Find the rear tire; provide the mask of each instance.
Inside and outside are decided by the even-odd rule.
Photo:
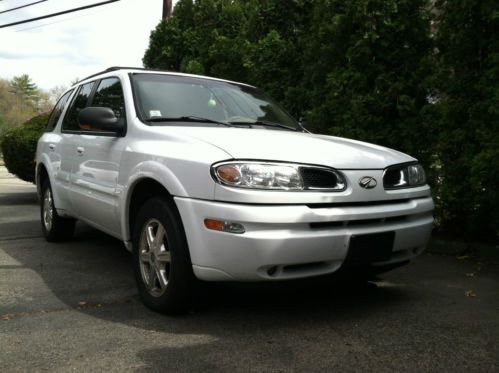
[[[74,232],[76,220],[75,219],[69,218],[64,218],[58,215],[57,211],[54,205],[52,191],[49,180],[45,179],[42,183],[41,190],[41,196],[40,207],[42,231],[47,241],[52,242],[59,242],[68,240],[72,238]]]
[[[133,227],[133,243],[134,271],[140,297],[145,305],[154,311],[166,314],[176,314],[183,313],[188,310],[192,303],[195,281],[186,238],[180,216],[172,201],[159,197],[153,197],[144,203],[140,209]]]

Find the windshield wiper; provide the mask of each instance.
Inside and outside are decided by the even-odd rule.
[[[235,121],[227,122],[217,121],[212,119],[194,116],[182,116],[180,117],[155,117],[145,120],[148,122],[174,122],[178,121],[204,123],[212,123],[226,126],[230,127],[237,126],[247,126],[248,128],[252,128],[252,125],[258,125],[270,127],[275,127],[293,131],[299,131],[298,129],[286,126],[279,123],[264,121]]]
[[[287,126],[279,123],[258,120],[256,121],[251,121],[253,122],[245,121],[235,121],[227,122],[231,125],[245,125],[250,127],[251,128],[253,124],[254,125],[258,125],[270,127],[275,127],[289,130],[294,131],[298,131],[298,129]]]
[[[155,117],[145,120],[148,122],[185,122],[208,123],[212,123],[226,126],[230,127],[233,126],[229,123],[220,121],[213,120],[208,118],[204,118],[195,116],[183,116],[179,117]]]

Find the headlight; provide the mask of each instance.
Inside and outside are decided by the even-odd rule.
[[[324,167],[292,164],[287,163],[230,161],[212,165],[212,173],[216,181],[224,185],[234,187],[269,190],[324,190],[339,191],[344,190],[345,186],[344,178],[336,170]]]
[[[425,173],[423,168],[420,164],[416,164],[406,164],[391,166],[386,169],[384,173],[383,179],[384,189],[394,189],[412,187],[424,185],[426,184],[426,178]]]

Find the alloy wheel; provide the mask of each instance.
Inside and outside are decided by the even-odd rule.
[[[139,261],[142,280],[149,294],[155,297],[159,297],[166,291],[168,283],[171,265],[171,255],[166,235],[166,231],[163,225],[156,219],[150,219],[145,223],[141,233],[139,249]]]
[[[53,222],[53,201],[52,194],[50,188],[47,188],[45,192],[44,198],[43,201],[43,222],[45,229],[49,232],[51,231]]]

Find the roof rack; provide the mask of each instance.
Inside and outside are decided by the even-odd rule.
[[[102,74],[105,73],[120,70],[131,70],[152,71],[156,71],[167,72],[169,71],[158,69],[152,68],[134,67],[114,66],[113,66],[97,73],[91,75],[79,80],[75,85],[78,84],[83,81]]]
[[[175,71],[167,70],[153,68],[133,67],[113,66],[104,70],[86,77],[80,80],[73,85],[76,85],[83,81],[102,74],[114,71],[121,70],[131,70],[148,71],[152,71],[184,75],[197,76],[194,74],[190,74],[180,73]],[[254,87],[251,85],[246,83],[238,82],[222,79],[206,76],[198,76],[202,78],[216,80],[229,82],[246,85],[247,86]]]

